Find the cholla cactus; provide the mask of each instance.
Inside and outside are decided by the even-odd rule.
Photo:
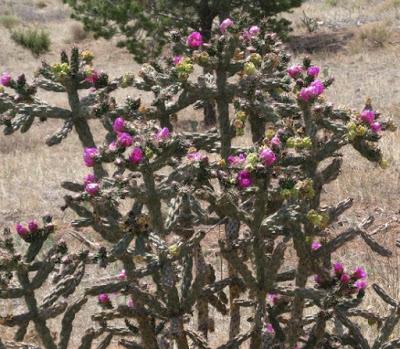
[[[334,80],[320,81],[318,68],[306,58],[301,65],[286,67],[289,59],[274,36],[257,27],[239,30],[233,21],[226,21],[220,32],[206,45],[198,32],[184,39],[175,34],[176,48],[182,54],[170,60],[169,64],[143,67],[139,78],[131,78],[129,84],[153,92],[155,97],[151,106],[142,105],[138,99],[134,107],[103,104],[110,122],[108,135],[101,145],[85,147],[82,163],[95,170],[78,183],[64,182],[63,187],[76,194],[66,195],[64,209],[72,209],[79,216],[71,223],[75,228],[92,227],[99,237],[97,244],[80,237],[93,251],[69,256],[67,260],[77,260],[75,267],[59,268],[55,290],[44,300],[43,309],[53,305],[60,296],[69,297],[72,293],[79,294],[76,302],[56,314],[64,313],[58,347],[52,337],[32,291],[35,277],[29,282],[29,270],[40,263],[38,253],[48,235],[48,227],[41,228],[34,222],[16,227],[18,235],[30,245],[25,262],[13,257],[8,261],[1,294],[3,298],[24,297],[37,331],[45,348],[67,348],[73,319],[89,297],[96,297],[99,310],[92,315],[93,322],[82,336],[79,348],[89,348],[100,340],[99,348],[107,348],[115,337],[125,348],[210,348],[209,331],[218,330],[221,324],[210,319],[209,306],[230,318],[229,339],[218,348],[318,348],[322,347],[395,348],[400,340],[391,338],[399,320],[398,303],[376,284],[371,287],[392,309],[390,315],[378,314],[360,309],[367,285],[367,273],[361,266],[353,270],[332,260],[332,254],[348,242],[358,237],[374,252],[389,257],[392,252],[376,242],[373,236],[385,230],[385,226],[368,233],[373,221],[371,217],[331,238],[326,231],[353,204],[350,198],[323,208],[320,200],[323,187],[337,178],[342,164],[341,149],[350,144],[366,159],[382,166],[386,165],[378,145],[380,132],[394,128],[391,122],[382,120],[369,101],[361,112],[339,109],[326,102],[322,95]],[[172,128],[175,114],[202,101],[217,104],[219,129],[203,133],[180,133]],[[210,255],[205,253],[203,239],[217,225],[225,225],[226,237],[219,241],[219,253],[227,262],[229,275],[218,280]],[[78,290],[78,285],[87,264],[94,264],[99,268],[122,270],[114,277]],[[374,343],[369,343],[353,317],[365,318],[380,325]],[[235,146],[233,140],[243,133],[248,120],[253,141],[250,146]],[[297,254],[297,265],[287,265],[284,254],[290,248]],[[16,273],[22,286],[19,294],[8,280]],[[62,64],[55,70],[61,80],[70,73]],[[126,296],[127,304],[120,304],[111,297],[115,292]],[[208,73],[193,79],[196,65],[203,67]],[[95,173],[105,164],[114,171],[109,175]],[[241,313],[246,313],[251,325],[244,330]],[[17,340],[23,340],[26,320],[17,333]],[[16,253],[8,240],[3,243],[12,256]],[[93,83],[98,77],[91,71],[86,82]],[[45,268],[44,281],[53,268]],[[21,325],[3,320],[2,325]],[[59,257],[53,264],[59,264],[66,259]],[[193,325],[197,309],[197,330]]]

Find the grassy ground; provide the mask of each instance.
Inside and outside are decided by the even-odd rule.
[[[375,107],[385,114],[390,114],[398,124],[400,107],[400,69],[400,40],[399,29],[400,0],[310,0],[289,16],[294,22],[294,38],[289,45],[293,50],[293,61],[300,61],[304,55],[309,55],[331,75],[337,80],[326,96],[335,103],[362,109],[366,97],[371,96]],[[81,179],[86,172],[82,165],[81,148],[76,136],[72,134],[59,146],[51,148],[45,146],[43,139],[61,126],[56,122],[47,122],[44,127],[37,125],[26,135],[0,136],[0,227],[12,224],[17,221],[39,216],[47,212],[53,213],[60,224],[68,222],[70,217],[64,215],[56,208],[62,204],[63,191],[58,184],[63,180]],[[96,67],[116,75],[129,71],[135,72],[139,69],[128,53],[103,40],[95,41],[81,30],[80,25],[68,18],[68,10],[57,0],[0,0],[0,72],[7,70],[14,74],[27,72],[30,78],[42,59],[52,62],[58,59],[57,54],[61,49],[68,49],[75,43],[94,52],[96,57]],[[349,150],[345,152],[345,165],[339,179],[330,185],[324,196],[325,202],[336,202],[349,196],[353,197],[357,203],[349,216],[344,220],[343,225],[359,221],[366,215],[374,214],[380,223],[398,218],[400,189],[399,182],[400,148],[399,133],[395,132],[384,137],[380,144],[392,166],[385,171],[361,160],[358,155]],[[372,281],[379,281],[395,298],[400,299],[399,266],[399,254],[390,259],[374,258],[365,247],[357,242],[343,249],[337,257],[352,264],[367,264]],[[50,53],[37,57],[11,40],[10,29],[29,25],[46,29],[50,34],[51,44]],[[395,240],[399,230],[393,229],[380,239],[396,252]],[[43,93],[43,97],[53,104],[66,107],[66,101],[61,97]],[[306,17],[317,24],[318,28],[310,34],[304,23]],[[369,297],[366,307],[381,307],[374,297]],[[216,231],[214,237],[210,237],[210,244],[215,243]]]

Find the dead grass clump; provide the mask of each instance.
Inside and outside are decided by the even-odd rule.
[[[11,29],[13,28],[20,23],[20,22],[19,18],[13,15],[9,15],[7,14],[5,15],[1,15],[0,18],[0,25],[6,28],[7,29]]]
[[[83,26],[79,23],[72,23],[70,27],[70,29],[71,41],[75,43],[78,42],[80,42],[88,38],[88,33],[85,31]]]
[[[35,4],[37,8],[42,9],[47,7],[47,5],[46,1],[40,0],[35,3]]]
[[[11,38],[18,44],[28,49],[36,56],[49,51],[51,40],[50,42],[50,37],[48,32],[42,29],[27,27],[29,28],[20,28],[16,29],[11,32]]]
[[[384,47],[389,43],[393,34],[392,25],[387,22],[376,22],[374,23],[370,23],[365,25],[361,27],[357,36],[357,40],[365,47],[370,48]]]

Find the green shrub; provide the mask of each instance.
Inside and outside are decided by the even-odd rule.
[[[1,15],[0,18],[0,25],[8,29],[10,29],[14,27],[19,24],[19,18],[13,15]]]
[[[39,55],[48,51],[50,46],[50,40],[49,33],[42,29],[32,28],[19,28],[12,31],[11,37],[15,42],[24,47],[28,49],[35,55]]]

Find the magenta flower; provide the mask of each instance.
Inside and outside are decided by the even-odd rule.
[[[333,264],[333,270],[336,275],[340,275],[344,272],[344,268],[342,264],[339,262],[337,262]]]
[[[359,279],[365,279],[367,276],[367,274],[363,267],[357,267],[353,274],[353,277],[358,280]]]
[[[276,161],[276,157],[275,153],[271,150],[267,148],[266,148],[261,151],[260,155],[259,155],[261,159],[265,166],[272,166]]]
[[[299,98],[305,102],[308,102],[313,96],[312,89],[309,87],[305,88],[302,88],[299,95]]]
[[[242,153],[237,155],[232,155],[228,156],[227,160],[230,166],[238,166],[242,165],[245,161],[246,159],[246,155]]]
[[[242,32],[242,33],[240,38],[245,41],[249,41],[252,37],[252,35],[248,32],[250,31],[246,31]]]
[[[276,305],[278,302],[280,298],[280,295],[276,293],[268,293],[267,295],[267,299],[272,305]]]
[[[86,76],[85,81],[90,83],[94,85],[98,80],[100,76],[100,74],[94,69],[93,68]]]
[[[135,302],[131,299],[133,298],[129,298],[127,303],[128,307],[132,309],[133,308],[135,308]]]
[[[303,70],[303,68],[299,65],[296,65],[289,67],[287,70],[288,75],[292,78],[294,79],[298,77],[301,73]]]
[[[126,271],[124,268],[118,275],[119,280],[123,281],[126,280],[127,276]]]
[[[251,186],[252,185],[252,181],[251,174],[250,172],[246,170],[243,170],[239,172],[237,178],[237,182],[239,186],[239,187],[243,189]]]
[[[316,96],[318,96],[322,94],[324,92],[325,88],[324,84],[319,80],[316,80],[311,83],[310,87],[312,87]]]
[[[117,138],[116,145],[121,147],[126,148],[132,145],[133,140],[130,134],[126,132],[121,132],[123,133],[119,133]]]
[[[375,112],[371,110],[365,109],[367,110],[362,111],[361,115],[361,120],[369,124],[372,124],[374,122],[375,118]]]
[[[94,196],[95,195],[99,192],[100,188],[99,184],[97,183],[88,183],[85,187],[85,191],[90,195]]]
[[[273,324],[268,323],[266,326],[266,332],[271,334],[274,335],[275,333],[275,331],[272,325]]]
[[[170,132],[168,128],[166,126],[159,131],[157,132],[156,136],[156,140],[160,141],[168,139],[170,136]]]
[[[4,87],[8,87],[9,86],[12,79],[11,75],[7,72],[3,72],[1,76],[0,77],[0,82]]]
[[[98,295],[98,302],[101,304],[108,304],[110,303],[110,299],[108,295],[109,294],[103,293]]]
[[[320,72],[320,68],[317,66],[312,66],[307,69],[307,74],[312,77],[314,78],[318,76]]]
[[[281,145],[281,141],[278,135],[275,135],[271,140],[271,145],[275,146],[276,147],[280,147]]]
[[[234,25],[234,23],[232,19],[228,18],[226,19],[225,20],[221,22],[220,27],[220,31],[223,33],[225,33],[228,28]]]
[[[94,148],[85,148],[84,151],[83,156],[84,162],[87,167],[93,167],[95,164],[95,160],[96,158],[99,154],[98,149],[93,147]]]
[[[18,224],[16,226],[16,230],[18,234],[19,235],[24,238],[25,237],[29,234],[29,233],[28,229],[23,226],[24,225]]]
[[[188,36],[187,41],[187,45],[191,48],[196,49],[194,48],[199,48],[203,43],[203,38],[201,33],[199,32],[193,32]]]
[[[325,88],[324,84],[319,80],[316,80],[311,83],[309,87],[303,88],[301,90],[299,96],[300,99],[306,102],[320,95],[324,92]]]
[[[116,133],[123,132],[125,129],[125,121],[122,117],[118,117],[114,120],[113,127],[113,131]]]
[[[176,55],[173,59],[173,64],[176,65],[180,64],[182,62],[183,58],[181,55]]]
[[[382,129],[382,125],[378,122],[374,122],[370,124],[371,130],[375,133],[379,133]]]
[[[142,149],[139,147],[135,147],[129,157],[129,161],[134,164],[137,165],[143,161],[144,155]]]
[[[341,283],[346,284],[350,281],[350,277],[347,273],[343,273],[340,278]]]
[[[251,36],[255,36],[259,34],[260,32],[260,28],[258,26],[254,25],[255,26],[251,26],[248,32]]]
[[[322,247],[320,246],[322,246],[320,242],[316,241],[313,241],[311,245],[311,249],[314,251],[316,251]]]
[[[38,228],[38,223],[34,220],[32,220],[28,222],[28,228],[31,233],[33,233],[37,232]]]
[[[97,181],[97,179],[95,175],[93,174],[88,174],[84,176],[84,184],[86,185],[90,183],[96,183]]]
[[[188,160],[195,162],[200,162],[208,158],[199,151],[195,151],[188,153],[187,156],[186,156]]]
[[[117,142],[116,141],[112,141],[108,146],[108,149],[111,151],[116,151],[118,148]]]
[[[357,289],[359,291],[364,290],[367,286],[367,282],[364,280],[357,280],[354,284],[354,285]]]

